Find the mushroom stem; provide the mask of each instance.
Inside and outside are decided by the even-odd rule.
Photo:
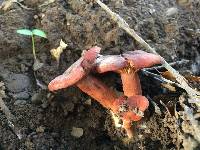
[[[131,138],[133,137],[133,132],[134,132],[132,128],[132,120],[123,120],[123,127],[125,130],[128,137]]]
[[[96,100],[102,105],[106,108],[109,109],[113,109],[113,104],[115,100],[116,98],[117,100],[117,96],[114,91],[107,87],[105,84],[94,77],[90,75],[87,76],[78,82],[77,81],[76,86],[80,88],[81,90],[89,95]]]
[[[142,112],[147,109],[148,105],[148,100],[143,96],[137,95],[131,96],[128,98],[123,96],[119,97],[117,97],[116,93],[111,89],[107,87],[104,83],[100,81],[96,78],[90,75],[89,75],[84,78],[78,82],[77,81],[76,86],[80,88],[81,90],[89,95],[97,101],[103,106],[108,109],[110,109],[113,113],[117,115],[122,119],[123,123],[123,127],[126,131],[127,134],[129,138],[133,138],[133,131],[131,128],[131,122],[133,121],[137,121],[141,119],[141,116],[138,116],[137,112],[134,111],[134,109],[138,109]],[[140,89],[137,86],[137,90]],[[131,78],[131,73],[130,76]],[[137,82],[137,77],[136,80]]]
[[[133,131],[131,127],[132,127],[132,121],[137,121],[141,119],[143,115],[143,112],[148,108],[149,104],[148,99],[147,101],[146,97],[139,95],[133,95],[135,96],[127,97],[120,97],[114,101],[113,106],[114,106],[112,111],[116,114],[121,118],[123,122],[123,126],[122,126],[126,131],[127,134],[129,138],[132,138],[133,136]]]
[[[130,97],[134,95],[142,95],[142,93],[140,81],[139,77],[137,73],[137,72],[126,73],[122,72],[124,73],[120,73],[123,87],[124,95],[128,97]]]

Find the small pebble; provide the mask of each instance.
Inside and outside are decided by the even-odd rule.
[[[42,99],[43,95],[40,91],[39,93],[35,93],[31,98],[31,102],[34,104],[41,104],[42,103]]]
[[[168,8],[166,12],[166,16],[170,16],[174,15],[178,13],[178,9],[175,7],[170,7],[172,8]]]
[[[84,104],[89,105],[91,105],[91,99],[87,99],[89,100],[86,100]]]
[[[16,100],[14,104],[16,106],[21,105],[25,105],[27,102],[24,100]]]
[[[17,93],[21,92],[26,91],[29,89],[30,89],[31,85],[31,82],[29,77],[25,75],[21,74],[11,74],[5,78],[5,84],[8,90],[9,91],[13,93]]]
[[[21,67],[21,71],[24,72],[28,71],[28,66],[27,68],[25,64],[21,64],[20,67]]]
[[[143,138],[143,135],[140,134],[138,135],[139,139]]]
[[[43,109],[47,108],[49,104],[46,102],[45,102],[41,105]]]
[[[83,129],[81,128],[73,127],[71,133],[72,136],[78,138],[80,138],[83,134]]]
[[[46,128],[42,126],[38,126],[40,127],[36,128],[36,132],[39,133],[43,133],[45,129]]]
[[[25,91],[21,92],[18,93],[14,94],[13,93],[13,98],[16,99],[25,99],[23,100],[28,99],[29,99],[29,94]]]
[[[38,16],[36,15],[34,15],[34,19],[38,19]]]

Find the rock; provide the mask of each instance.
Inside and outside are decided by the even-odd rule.
[[[84,104],[89,105],[91,105],[91,99],[87,99]]]
[[[38,92],[40,93],[35,93],[31,98],[31,102],[34,104],[41,104],[42,102],[43,95],[42,92]]]
[[[81,128],[73,127],[71,133],[71,135],[77,138],[80,138],[83,134],[83,129]]]
[[[46,102],[45,102],[41,105],[43,109],[47,108],[49,104]]]
[[[28,76],[21,74],[12,74],[10,75],[8,76],[10,77],[5,78],[5,84],[8,90],[9,91],[13,93],[17,93],[22,92],[29,89],[31,85],[30,78]]]
[[[29,98],[29,95],[27,91],[22,91],[24,92],[20,92],[12,95],[14,99],[24,99],[25,100]]]
[[[26,100],[16,100],[14,104],[16,106],[21,105],[25,105],[27,103]]]
[[[24,72],[28,71],[28,66],[27,68],[25,64],[21,64],[20,67],[22,72]]]
[[[42,126],[38,126],[40,127],[36,128],[36,132],[39,133],[43,133],[45,129],[46,128]]]
[[[178,8],[174,7],[170,7],[172,8],[168,8],[166,12],[165,11],[166,16],[170,16],[175,15],[178,13]]]

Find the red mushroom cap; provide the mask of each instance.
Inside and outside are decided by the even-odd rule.
[[[94,62],[99,53],[101,48],[100,48],[96,46],[92,48],[87,51],[84,52],[82,57],[79,59],[73,64],[61,75],[57,77],[49,83],[48,87],[50,91],[58,90],[59,89],[66,88],[76,83],[80,80],[86,76],[86,75],[90,70],[91,69]]]
[[[160,56],[155,54],[149,53],[139,50],[134,50],[136,51],[130,51],[126,52],[123,54],[121,55],[125,58],[128,59],[129,62],[136,70],[148,67],[150,67],[156,64],[160,64],[161,62],[161,58]]]
[[[89,72],[91,68],[93,63],[94,63],[97,57],[100,52],[101,48],[96,46],[91,48],[87,51],[84,51],[82,55],[83,59],[81,66],[82,65],[83,66],[85,70],[89,69]]]
[[[127,62],[122,56],[118,55],[110,55],[106,56],[102,56],[96,59],[96,63],[95,64],[96,68],[95,69],[98,73],[102,73],[110,71],[116,71],[125,67],[129,64]]]

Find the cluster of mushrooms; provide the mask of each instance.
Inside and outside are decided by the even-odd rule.
[[[102,106],[108,109],[116,116],[121,120],[121,127],[125,129],[126,133],[129,138],[133,138],[133,132],[131,128],[132,122],[140,120],[143,116],[143,112],[147,109],[149,105],[149,101],[146,97],[142,95],[140,80],[137,72],[141,69],[146,67],[150,67],[156,64],[161,64],[161,57],[157,55],[145,52],[140,50],[130,51],[124,53],[120,55],[109,55],[105,56],[100,54],[101,47],[95,46],[88,50],[83,52],[82,56],[73,64],[61,75],[52,80],[49,84],[48,87],[50,91],[53,91],[75,85],[90,96],[95,100],[99,102]],[[123,95],[119,96],[114,90],[110,88],[104,83],[99,79],[95,77],[92,73],[104,73],[110,71],[119,73],[121,77],[123,88]]]

